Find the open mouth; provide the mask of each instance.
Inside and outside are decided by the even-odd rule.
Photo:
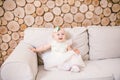
[[[59,40],[62,40],[64,38],[59,38]]]

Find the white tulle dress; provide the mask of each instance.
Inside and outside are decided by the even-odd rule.
[[[51,45],[51,51],[47,53],[43,54],[42,53],[42,57],[44,64],[44,68],[47,70],[57,70],[61,69],[66,70],[71,69],[69,68],[75,65],[78,65],[80,67],[84,67],[85,65],[81,57],[81,55],[76,54],[73,50],[67,51],[68,44],[69,45],[73,44],[72,43],[72,41],[70,40],[68,40],[64,42],[58,42],[54,40],[52,40]]]

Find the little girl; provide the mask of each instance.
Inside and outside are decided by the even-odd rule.
[[[37,52],[43,52],[49,49],[51,49],[51,53],[47,54],[47,55],[42,57],[44,64],[44,68],[47,70],[55,70],[55,69],[59,70],[63,70],[75,72],[79,72],[81,69],[81,68],[85,67],[85,65],[82,59],[80,53],[79,55],[80,51],[77,49],[73,49],[72,46],[72,41],[68,40],[67,39],[66,33],[64,29],[59,27],[56,27],[53,32],[52,35],[53,40],[49,44],[41,46],[42,47],[35,48],[31,48],[32,51]],[[43,53],[42,55],[44,55]]]

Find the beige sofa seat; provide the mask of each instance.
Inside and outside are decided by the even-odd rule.
[[[77,73],[66,71],[46,71],[43,66],[39,66],[39,70],[37,75],[37,79],[35,80],[115,80],[112,78],[114,78],[112,74],[107,72],[106,70],[106,72],[97,65],[96,66],[96,62],[91,61],[87,61],[86,63],[86,67],[81,72]]]

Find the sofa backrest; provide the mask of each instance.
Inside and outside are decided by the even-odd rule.
[[[93,26],[91,27],[92,26],[88,27],[89,41],[89,46],[90,50],[89,51],[90,59],[92,60],[105,59],[116,58],[120,58],[120,26],[116,26],[112,27],[108,26],[100,27],[102,26],[98,27],[100,26]]]
[[[24,42],[31,45],[31,46],[36,47],[41,46],[45,44],[49,43],[52,38],[52,35],[51,35],[53,31],[53,28],[32,28],[31,27],[27,28],[24,32]],[[70,39],[72,39],[73,43],[73,47],[76,48],[78,48],[80,51],[82,56],[83,56],[87,54],[89,50],[88,49],[88,41],[87,28],[83,27],[77,27],[73,28],[72,29],[70,28],[64,28],[67,33],[67,34]]]

